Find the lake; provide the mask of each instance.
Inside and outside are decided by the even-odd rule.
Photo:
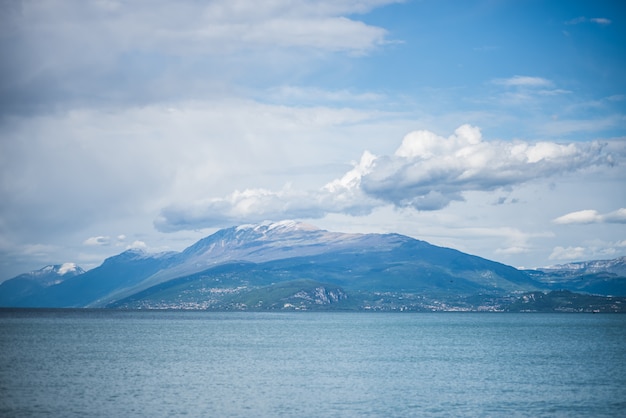
[[[609,417],[626,416],[626,315],[605,314],[407,313],[222,313],[189,311],[27,310],[0,310],[0,416],[13,417],[295,417],[405,417],[409,416],[500,417]]]

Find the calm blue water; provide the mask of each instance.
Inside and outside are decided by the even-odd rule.
[[[81,311],[0,311],[0,417],[174,416],[241,417],[303,416],[307,417],[512,416],[614,417],[626,415],[626,315],[433,313],[429,314],[342,313],[232,313]]]

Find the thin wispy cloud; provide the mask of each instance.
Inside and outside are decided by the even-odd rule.
[[[493,80],[494,85],[495,84],[511,87],[530,87],[534,88],[541,87],[548,87],[553,85],[552,81],[541,77],[527,76],[523,76],[517,75],[512,77],[504,79],[497,79]]]
[[[609,223],[626,224],[626,208],[621,208],[617,210],[606,214],[602,214],[595,210],[590,209],[572,212],[559,217],[553,220],[554,223],[567,225],[568,224],[582,224],[605,223]]]
[[[2,44],[3,65],[0,89],[4,93],[0,102],[2,112],[31,112],[50,104],[67,106],[121,103],[142,104],[156,101],[223,95],[236,80],[253,75],[277,78],[294,70],[304,63],[335,53],[362,56],[393,40],[386,29],[360,21],[357,16],[397,0],[345,1],[318,1],[314,7],[307,1],[287,1],[265,2],[223,0],[204,3],[189,1],[172,2],[161,0],[147,2],[52,0],[47,2],[27,1],[7,10],[0,18],[4,34],[12,40]]]
[[[557,246],[553,250],[549,257],[550,260],[583,260],[587,252],[585,248],[580,246],[575,247],[571,246],[567,247]]]
[[[502,102],[508,104],[522,104],[532,100],[535,100],[541,97],[554,97],[572,93],[573,91],[556,87],[553,81],[542,77],[516,75],[512,77],[503,79],[494,79],[490,83],[501,88],[501,98]]]
[[[609,19],[601,17],[591,18],[589,18],[582,16],[570,20],[565,22],[565,24],[570,25],[576,25],[586,23],[593,23],[604,26],[609,25],[613,22]]]
[[[90,237],[86,239],[83,243],[83,245],[92,246],[97,246],[110,245],[111,243],[111,238],[107,236],[96,236],[94,237]]]
[[[112,245],[119,246],[126,245],[125,242],[127,237],[122,234],[113,238],[109,236],[96,236],[90,237],[83,241],[83,245],[88,246],[108,246]]]

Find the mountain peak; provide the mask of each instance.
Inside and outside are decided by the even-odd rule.
[[[250,230],[257,232],[264,233],[274,233],[278,232],[280,233],[298,231],[315,231],[320,229],[315,226],[292,220],[285,220],[276,222],[267,221],[257,224],[246,224],[235,227],[236,232]]]
[[[81,267],[74,263],[62,263],[64,264],[48,265],[39,269],[24,273],[6,281],[7,282],[24,280],[32,282],[45,287],[58,284],[67,279],[81,274],[86,272]]]
[[[33,277],[37,277],[49,275],[55,275],[60,276],[71,275],[71,276],[80,274],[85,273],[83,269],[75,263],[67,262],[67,263],[52,265],[48,265],[40,269],[32,271],[26,274]]]
[[[71,273],[75,273],[82,272],[82,269],[79,267],[74,263],[71,263],[67,262],[69,263],[64,263],[59,266],[56,272],[60,275],[65,275]]]

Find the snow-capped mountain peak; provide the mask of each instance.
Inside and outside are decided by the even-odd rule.
[[[64,264],[48,265],[40,269],[25,273],[8,280],[5,282],[10,282],[13,280],[24,280],[36,283],[45,287],[61,283],[65,280],[86,272],[82,268],[74,263],[62,263]]]
[[[75,263],[67,262],[69,263],[64,263],[59,266],[56,272],[60,275],[64,275],[69,273],[73,273],[77,272],[78,269],[80,269]]]
[[[75,275],[84,273],[84,271],[81,267],[76,264],[71,262],[61,264],[53,265],[48,265],[40,269],[32,271],[26,274],[34,277],[38,277],[50,275],[62,276],[67,275]]]
[[[276,222],[267,221],[257,224],[246,224],[235,227],[235,231],[239,232],[242,231],[252,231],[261,233],[278,232],[308,231],[320,230],[318,228],[309,224],[292,220],[284,220]]]

